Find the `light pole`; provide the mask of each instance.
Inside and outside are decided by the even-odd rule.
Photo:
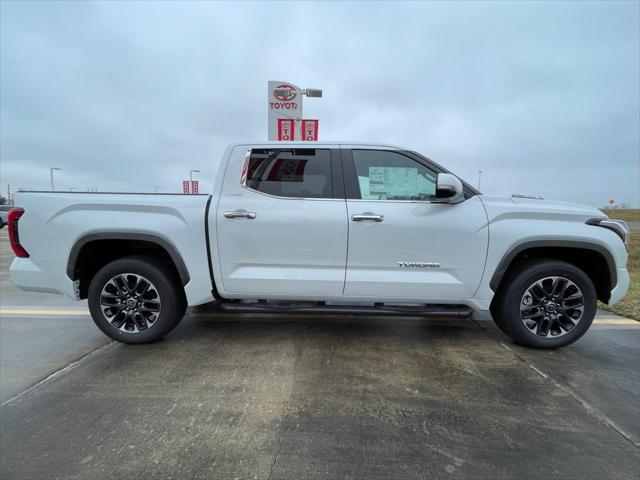
[[[308,88],[299,90],[283,89],[275,89],[274,92],[277,95],[287,96],[293,92],[302,95],[309,97],[322,97],[323,92],[322,89],[311,89]]]
[[[51,191],[55,191],[54,184],[54,176],[53,172],[56,171],[60,171],[63,169],[56,167],[51,167],[50,170],[50,177]]]
[[[481,184],[481,179],[482,171],[480,171],[482,170],[478,171],[478,190],[480,190]]]

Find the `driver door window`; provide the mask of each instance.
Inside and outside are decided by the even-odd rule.
[[[352,150],[352,154],[360,193],[360,198],[366,200],[388,200],[429,201],[435,199],[437,174],[423,165],[401,154],[389,151],[373,150]]]

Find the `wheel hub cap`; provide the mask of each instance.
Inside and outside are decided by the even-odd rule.
[[[538,280],[527,288],[521,300],[520,309],[521,321],[530,332],[543,337],[558,337],[566,334],[574,328],[581,321],[584,311],[584,297],[579,287],[569,279],[559,276],[550,276]]]
[[[124,273],[112,277],[103,287],[100,297],[101,310],[105,318],[114,328],[127,333],[138,333],[146,330],[155,324],[161,312],[161,301],[156,287],[147,279],[140,275],[131,273]]]

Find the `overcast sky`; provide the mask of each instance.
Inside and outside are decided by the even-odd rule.
[[[210,191],[224,145],[235,140],[267,140],[267,81],[271,79],[324,89],[324,98],[305,100],[305,117],[320,119],[320,140],[377,141],[403,145],[426,155],[476,185],[482,169],[482,191],[493,194],[525,193],[601,206],[611,199],[640,206],[640,11],[638,2],[363,3],[268,3],[160,2],[156,3],[0,2],[1,188],[49,188],[49,166],[63,168],[55,175],[59,188],[153,191],[159,185],[164,193],[178,191],[190,168],[200,170],[201,192]]]

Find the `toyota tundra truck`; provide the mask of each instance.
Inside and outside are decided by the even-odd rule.
[[[509,197],[487,196],[421,154],[396,146],[358,143],[234,143],[224,151],[211,195],[120,193],[18,192],[8,220],[10,241],[16,256],[11,266],[11,280],[22,290],[63,294],[75,300],[87,299],[93,321],[108,337],[126,343],[148,343],[162,338],[180,322],[187,307],[210,303],[223,312],[443,317],[491,319],[519,344],[550,349],[567,345],[583,336],[594,319],[598,300],[611,305],[622,299],[628,289],[627,248],[628,228],[624,222],[610,219],[594,207],[518,195]]]

